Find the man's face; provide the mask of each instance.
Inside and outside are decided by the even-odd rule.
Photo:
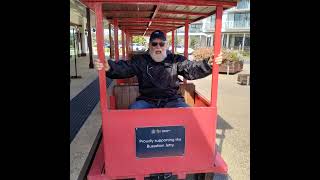
[[[167,56],[166,51],[167,46],[166,42],[161,40],[162,39],[155,38],[157,39],[155,39],[150,42],[149,43],[149,48],[150,52],[149,52],[151,56],[154,61],[159,62],[163,61],[166,57]]]

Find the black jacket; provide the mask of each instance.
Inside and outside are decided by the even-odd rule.
[[[108,78],[115,79],[119,79],[128,78],[132,77],[136,75],[138,79],[140,96],[136,99],[142,99],[151,98],[155,99],[172,98],[176,98],[183,97],[178,93],[179,87],[179,83],[178,74],[189,80],[193,80],[205,77],[212,73],[212,69],[208,62],[209,58],[203,61],[192,61],[188,60],[183,56],[169,53],[163,62],[155,62],[148,53],[144,54],[134,55],[131,60],[127,61],[120,60],[117,62],[110,60],[108,62],[110,66],[110,70],[106,74]]]

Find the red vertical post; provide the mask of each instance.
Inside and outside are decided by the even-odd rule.
[[[215,25],[214,40],[214,58],[216,58],[220,52],[221,48],[221,33],[222,21],[222,17],[223,7],[221,6],[217,6],[216,13]],[[212,80],[211,95],[211,102],[210,106],[212,107],[216,107],[217,99],[218,82],[219,66],[218,64],[214,63],[213,64]]]
[[[184,49],[184,55],[188,60],[188,40],[189,28],[189,24],[188,19],[185,23],[185,34]]]
[[[102,3],[95,3],[96,21],[96,33],[97,45],[98,57],[101,63],[105,63],[104,43],[104,35],[103,20]],[[103,69],[98,72],[99,74],[99,78],[100,98],[100,104],[102,116],[102,122],[106,120],[106,115],[108,107],[107,102],[106,80],[106,76],[105,69]]]
[[[172,30],[172,54],[174,54],[174,48],[175,40],[174,42],[175,38],[174,33],[176,31]]]
[[[121,32],[122,36],[121,35],[122,40],[122,58],[124,61],[125,57],[125,51],[124,38],[124,32],[125,31],[121,30],[122,34]]]
[[[189,35],[188,37],[189,31],[189,22],[190,21],[186,20],[185,25],[185,34],[184,49],[184,55],[186,58],[187,60],[188,58],[188,39]],[[187,81],[184,77],[184,84],[188,83],[187,82]]]
[[[111,23],[109,23],[109,34],[110,48],[110,58],[111,60],[114,56],[112,49],[113,49],[113,43],[111,31]]]
[[[129,36],[127,32],[125,33],[126,41],[126,51],[125,49],[126,53],[126,60],[129,60],[129,52],[128,54],[129,47],[128,49],[129,41]]]
[[[131,54],[133,52],[132,43],[133,36],[131,35],[130,34],[129,46]]]
[[[115,61],[118,62],[119,60],[119,48],[118,33],[118,20],[116,17],[114,20],[114,33],[115,49]],[[123,83],[124,82],[123,79],[117,79],[117,84]]]
[[[118,20],[116,17],[114,20],[114,33],[115,49],[115,61],[117,62],[119,59],[119,53],[118,38]]]

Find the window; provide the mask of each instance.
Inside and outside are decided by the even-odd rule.
[[[213,16],[210,16],[210,22],[213,23],[215,22],[215,15],[211,15]]]
[[[250,0],[240,0],[237,4],[237,9],[250,9]]]
[[[250,37],[247,33],[245,37],[245,42],[244,46],[249,47],[250,47]]]
[[[207,47],[211,47],[212,46],[211,41],[211,37],[208,37],[207,40]]]
[[[237,36],[236,35],[235,40],[234,46],[238,47],[238,46],[242,45],[243,37],[244,36],[240,37],[241,36]]]
[[[250,23],[250,13],[235,13],[234,16],[234,28],[248,28]]]
[[[189,31],[192,32],[201,32],[202,24],[191,24],[190,27]]]

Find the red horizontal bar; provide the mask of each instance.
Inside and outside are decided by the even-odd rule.
[[[221,1],[217,1],[197,0],[198,1],[190,0],[82,0],[82,2],[101,2],[105,3],[122,4],[138,4],[157,5],[174,5],[193,6],[218,6],[229,7],[236,6],[237,2]]]
[[[209,16],[212,14],[210,13],[197,13],[189,12],[173,11],[158,11],[157,15],[158,14],[182,14],[187,15],[204,16]],[[111,11],[107,11],[103,14],[109,14],[126,13],[136,14],[145,13],[153,13],[153,11],[122,11],[115,10]]]
[[[125,25],[119,26],[125,29],[135,28],[138,29],[146,29],[147,27],[150,28],[154,28],[152,29],[157,28],[164,28],[169,29],[176,28],[176,26],[165,26],[153,25],[153,23],[150,27],[146,26],[127,26]]]
[[[184,22],[187,20],[185,19],[175,19],[171,18],[173,19],[167,18],[155,18],[157,19],[153,19],[152,22]],[[148,18],[123,18],[119,19],[122,23],[124,21],[133,22],[150,22],[150,19]]]
[[[123,22],[119,23],[119,26],[147,26],[147,24],[145,23],[141,23],[127,22]]]
[[[165,25],[165,26],[169,25],[180,26],[185,24],[183,23],[177,23],[163,22],[155,22],[152,24],[157,25]]]
[[[158,14],[181,14],[188,15],[203,16],[208,16],[211,14],[209,13],[200,13],[190,12],[176,11],[158,11]]]
[[[138,29],[128,29],[125,31],[130,32],[144,32],[146,30],[144,29],[140,29],[142,30]],[[149,29],[148,31],[150,31]]]
[[[120,24],[145,24],[149,22],[149,21],[147,22],[143,20],[141,21],[136,20],[130,21],[122,21],[121,17],[120,19],[119,17]],[[172,25],[183,25],[185,24],[184,20],[183,22],[174,22],[168,21],[170,22],[163,21],[157,22],[153,21],[153,23],[169,24]],[[111,20],[113,19],[106,19],[110,21]]]
[[[149,27],[147,25],[137,25],[139,26],[135,25],[121,25],[121,27],[125,27],[126,29],[126,27],[130,28],[131,27],[146,28]],[[150,27],[165,27],[163,26],[173,28],[178,26],[170,26],[162,25],[164,26],[160,25],[158,25],[154,24],[156,25],[151,25]]]
[[[132,11],[128,10],[113,10],[109,11],[104,11],[104,14],[109,14],[114,13],[112,14],[123,13],[129,13],[133,14],[146,13],[153,13],[153,11],[142,11],[144,10],[140,11],[142,10],[137,11],[137,10]]]

